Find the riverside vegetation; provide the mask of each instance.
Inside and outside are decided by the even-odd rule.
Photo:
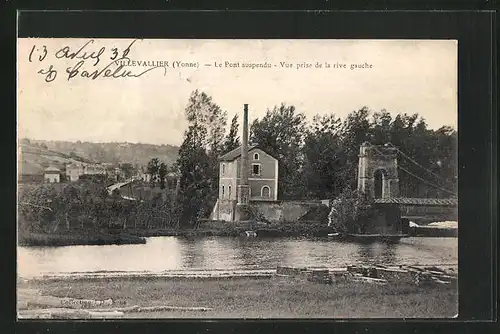
[[[227,128],[227,112],[221,109],[207,94],[196,90],[191,95],[185,110],[185,115],[189,125],[175,163],[169,166],[153,156],[147,166],[152,181],[147,184],[136,183],[131,186],[137,201],[123,199],[118,192],[107,194],[105,180],[82,180],[74,183],[48,184],[21,184],[19,191],[18,232],[20,244],[33,245],[94,244],[117,243],[144,243],[143,236],[158,235],[238,235],[243,226],[238,227],[200,221],[208,218],[218,196],[218,156],[241,145],[238,135],[238,117],[234,116]],[[365,107],[350,113],[343,121],[332,113],[306,120],[305,115],[293,106],[283,103],[266,112],[264,117],[254,120],[250,128],[250,140],[279,160],[279,199],[357,199],[355,193],[359,146],[366,141],[376,144],[390,142],[432,173],[425,175],[441,187],[455,191],[457,183],[457,132],[446,125],[436,130],[428,129],[426,122],[417,115],[398,114],[394,119],[388,111],[374,112]],[[292,224],[271,224],[255,226],[272,235],[309,235],[324,234],[328,226],[325,214],[320,214],[314,222],[296,222]],[[407,174],[400,174],[401,195],[408,197],[448,197],[448,194],[431,188]],[[411,161],[403,158],[398,163],[412,174],[421,173]],[[356,221],[350,212],[363,216],[363,210],[342,209],[346,214],[345,221]],[[168,175],[172,172],[178,176],[178,182],[169,182]]]

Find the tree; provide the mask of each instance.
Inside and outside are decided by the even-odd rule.
[[[391,114],[384,109],[380,112],[375,112],[373,116],[371,127],[371,143],[378,145],[382,145],[390,141],[390,135],[392,118]]]
[[[62,194],[60,192],[57,196],[55,202],[59,204],[58,210],[56,210],[62,217],[57,221],[64,220],[67,232],[71,229],[70,221],[72,217],[77,216],[81,207],[81,203],[80,190],[70,183],[68,186],[64,188]],[[57,226],[56,224],[55,230],[57,230]]]
[[[233,150],[239,147],[240,143],[238,133],[238,127],[239,129],[238,120],[238,115],[235,115],[232,119],[229,132],[225,139],[224,146],[224,152],[228,152]]]
[[[56,194],[55,189],[47,185],[43,184],[35,187],[20,190],[19,197],[19,233],[36,231],[37,232],[48,231],[55,218],[55,212],[53,206],[53,199]]]
[[[307,129],[303,148],[304,162],[303,174],[304,180],[304,184],[307,190],[308,197],[319,198],[329,198],[334,195],[338,195],[341,189],[342,182],[339,178],[338,173],[338,169],[343,165],[343,156],[341,152],[340,134],[341,120],[331,114],[323,116],[316,115],[313,119],[312,123]]]
[[[428,193],[425,185],[411,174],[426,178],[422,173],[426,173],[425,170],[415,164],[416,162],[425,168],[429,168],[429,149],[427,141],[429,134],[426,130],[426,124],[422,119],[418,122],[418,114],[409,115],[405,114],[398,114],[391,123],[389,132],[390,142],[405,154],[398,153],[398,164],[400,167],[399,180],[400,178],[400,191],[403,197],[426,197]],[[411,157],[411,161],[406,157]],[[418,132],[417,130],[417,124],[419,127]]]
[[[120,166],[120,168],[124,173],[125,178],[127,179],[133,176],[135,171],[135,170],[134,166],[130,163],[122,163]]]
[[[204,171],[205,178],[204,182],[207,182],[207,194],[211,194],[209,202],[205,202],[214,205],[214,194],[218,194],[218,159],[224,150],[224,135],[226,131],[227,116],[227,112],[223,110],[206,93],[195,90],[191,95],[185,111],[186,117],[192,127],[191,130],[196,132],[197,140],[200,140],[199,147],[205,152],[202,154],[200,149],[196,151],[201,155],[200,161],[207,159]]]
[[[209,158],[202,144],[205,140],[206,130],[197,124],[190,125],[184,136],[184,140],[179,150],[179,156],[176,165],[180,172],[180,184],[181,192],[178,200],[182,208],[179,221],[183,224],[190,224],[194,223],[200,214],[204,212],[204,206],[209,205],[205,200],[211,191],[211,183],[207,176],[207,172],[210,169]]]
[[[165,185],[167,173],[167,166],[165,163],[161,162],[158,169],[158,175],[161,189],[165,189]]]
[[[419,116],[416,114],[410,116],[406,114],[398,114],[395,118],[391,125],[390,130],[390,142],[394,145],[403,149],[406,149],[407,144],[410,139],[413,132],[415,123]]]
[[[370,113],[368,107],[364,107],[356,111],[354,111],[349,114],[343,122],[340,136],[341,138],[341,153],[345,160],[338,170],[339,178],[343,181],[341,187],[349,187],[354,190],[357,186],[357,172],[359,148],[363,142],[370,141],[370,132],[371,126],[368,118]]]
[[[347,186],[333,202],[332,200],[331,210],[329,216],[329,226],[333,227],[337,232],[344,233],[364,233],[369,229],[373,227],[375,220],[376,209],[373,205],[372,201],[364,194]]]
[[[433,154],[428,167],[437,176],[432,179],[434,183],[436,183],[443,189],[437,189],[435,195],[438,197],[450,197],[452,193],[457,193],[457,189],[458,151],[458,139],[457,132],[452,128],[448,126],[443,126],[432,133],[435,142]]]
[[[159,159],[155,157],[156,158],[152,158],[148,163],[147,168],[147,172],[150,176],[151,180],[150,180],[152,185],[154,185],[156,182],[158,178],[160,163]]]
[[[217,156],[221,152],[227,118],[227,112],[222,110],[217,104],[213,102],[212,98],[205,93],[195,90],[191,95],[187,106],[185,110],[186,117],[189,123],[204,128],[206,135],[203,139],[202,147],[207,151],[210,151]]]
[[[288,106],[283,103],[279,106],[275,106],[272,110],[268,110],[266,114],[261,120],[257,119],[251,124],[250,135],[251,141],[258,144],[262,149],[272,156],[278,159],[279,163],[279,174],[278,187],[279,197],[283,199],[302,197],[305,193],[305,189],[301,183],[302,182],[301,171],[303,160],[301,149],[304,139],[306,125],[304,113],[297,113],[294,106]]]

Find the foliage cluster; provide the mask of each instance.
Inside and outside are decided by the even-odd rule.
[[[366,141],[376,145],[382,145],[389,142],[405,153],[398,156],[400,186],[402,197],[448,197],[457,191],[457,132],[447,125],[435,130],[429,129],[425,120],[417,115],[397,114],[394,118],[388,111],[372,112],[367,107],[351,112],[343,121],[333,113],[314,116],[310,123],[304,114],[293,106],[283,103],[267,111],[264,117],[255,119],[250,125],[250,140],[279,161],[278,197],[282,200],[293,199],[326,199],[337,198],[345,189],[356,190],[359,147]],[[237,115],[233,118],[227,137],[223,136],[227,119],[226,113],[206,93],[194,91],[185,112],[190,124],[179,152],[179,158],[176,165],[180,173],[183,219],[190,220],[208,216],[217,198],[218,166],[217,157],[239,146]]]
[[[367,224],[371,224],[376,213],[375,209],[371,200],[366,195],[362,193],[347,187],[341,193],[331,204],[331,208],[332,208],[328,217],[330,226],[336,231],[342,233],[357,233],[366,230]]]
[[[436,130],[429,129],[425,121],[417,115],[397,114],[394,118],[388,111],[373,112],[365,107],[350,113],[343,121],[333,113],[318,115],[308,121],[304,113],[292,106],[283,103],[267,111],[264,117],[253,120],[250,127],[250,141],[256,143],[265,151],[279,160],[278,198],[282,200],[293,199],[329,199],[336,198],[345,202],[338,209],[339,230],[349,221],[362,220],[363,216],[369,214],[368,204],[365,199],[354,191],[356,187],[359,146],[366,141],[378,145],[390,142],[407,155],[398,157],[400,167],[407,172],[399,175],[402,197],[449,197],[451,193],[456,192],[457,174],[457,132],[446,125]],[[185,110],[188,126],[175,163],[170,165],[155,158],[149,161],[147,169],[152,177],[149,187],[159,190],[136,201],[124,200],[119,193],[108,194],[103,183],[96,180],[74,184],[66,184],[57,189],[52,185],[41,185],[25,191],[20,198],[21,229],[43,231],[50,233],[62,228],[69,230],[76,228],[146,228],[185,227],[194,226],[199,219],[208,218],[218,197],[219,156],[240,146],[238,115],[233,117],[227,130],[227,113],[206,93],[196,90],[191,95]],[[168,176],[175,174],[175,186],[168,184]],[[132,166],[126,166],[128,171],[134,170]]]

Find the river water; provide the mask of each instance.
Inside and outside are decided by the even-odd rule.
[[[445,265],[456,266],[458,262],[458,238],[404,238],[397,244],[364,244],[330,241],[326,239],[256,238],[208,237],[190,239],[178,237],[150,237],[145,244],[131,245],[80,246],[52,247],[17,247],[18,277],[29,278],[54,274],[101,272],[136,272],[161,273],[166,271],[193,270],[229,270],[274,269],[278,265],[318,267],[344,267],[353,263],[396,265]]]

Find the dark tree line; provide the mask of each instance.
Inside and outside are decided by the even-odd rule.
[[[401,194],[406,197],[449,197],[456,193],[457,169],[457,132],[450,127],[444,126],[436,130],[428,129],[425,120],[417,115],[398,114],[394,119],[386,110],[372,113],[365,107],[351,113],[343,120],[332,114],[315,116],[309,124],[306,120],[304,114],[297,112],[294,107],[283,105],[267,112],[266,116],[252,124],[251,133],[252,140],[278,159],[280,163],[279,197],[283,199],[298,198],[335,198],[346,188],[355,189],[357,185],[357,173],[359,148],[364,141],[377,145],[391,143],[402,152],[398,157]]]

